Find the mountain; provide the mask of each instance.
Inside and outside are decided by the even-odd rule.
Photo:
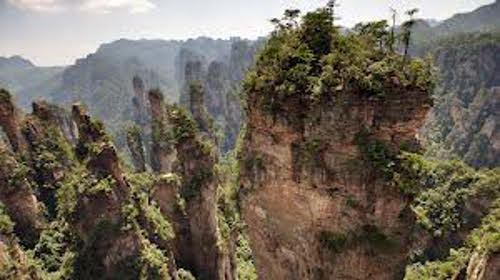
[[[449,158],[455,156],[462,158],[473,165],[494,167],[500,164],[500,57],[500,36],[492,34],[470,34],[452,37],[435,45],[432,52],[435,58],[441,74],[441,85],[436,92],[436,105],[429,116],[426,128],[426,133],[430,140],[432,148],[429,153]]]
[[[487,32],[499,30],[500,26],[500,1],[496,0],[495,3],[483,6],[471,12],[457,14],[437,25],[435,30],[441,35],[447,35],[447,36],[460,33],[481,32]]]
[[[19,56],[15,56],[8,58],[0,57],[0,86],[11,89],[11,90],[16,92],[17,102],[24,107],[30,106],[31,101],[38,98],[44,98],[51,94],[60,83],[62,72],[64,71],[64,67],[37,67],[31,62]]]
[[[0,58],[0,69],[10,68],[11,69],[19,69],[25,68],[34,67],[34,64],[30,62],[31,61],[25,59],[20,56],[13,56],[9,58],[1,57]]]
[[[125,138],[122,129],[133,120],[133,114],[129,111],[134,95],[133,78],[137,76],[141,79],[146,90],[157,88],[166,93],[166,98],[177,103],[182,93],[187,94],[185,74],[187,63],[200,62],[200,71],[207,72],[211,63],[219,63],[224,71],[219,78],[223,80],[224,86],[216,93],[213,89],[207,94],[208,98],[214,94],[225,95],[237,95],[237,89],[246,68],[251,64],[257,48],[253,46],[256,42],[235,38],[224,40],[201,37],[184,41],[167,40],[127,40],[123,39],[100,46],[96,52],[87,56],[64,68],[56,67],[36,67],[29,62],[18,57],[1,60],[5,67],[0,68],[0,84],[14,92],[18,103],[29,110],[31,100],[39,98],[58,104],[70,104],[78,101],[86,105],[92,114],[105,122],[121,148],[125,146]],[[222,133],[230,133],[225,145],[230,148],[234,143],[238,133],[239,121],[239,99],[235,100],[237,108],[218,97],[228,109],[214,116],[220,123]],[[226,122],[225,112],[235,116]],[[204,74],[199,77],[205,83],[208,77]],[[226,123],[231,123],[231,128],[226,128]]]
[[[492,124],[497,116],[496,90],[497,50],[496,39],[478,33],[432,50],[445,79],[439,83],[432,60],[405,56],[394,50],[387,26],[367,24],[346,32],[335,27],[331,4],[303,16],[299,24],[288,11],[265,42],[232,41],[229,56],[219,57],[219,46],[205,55],[183,43],[172,63],[178,85],[179,103],[156,87],[174,87],[135,55],[134,43],[119,42],[130,54],[114,53],[115,47],[101,51],[77,62],[63,73],[63,84],[80,95],[54,94],[63,104],[79,97],[86,98],[95,111],[107,116],[100,108],[118,106],[127,115],[114,121],[131,120],[125,136],[133,167],[126,164],[104,123],[98,120],[80,103],[62,107],[42,101],[34,101],[29,114],[16,105],[10,92],[0,89],[0,265],[0,279],[147,280],[363,279],[378,280],[497,280],[500,273],[500,168],[473,167],[461,160],[428,156],[420,131],[432,109],[438,122],[446,120],[438,114],[450,112],[453,122],[443,124],[456,137],[471,138],[471,148],[484,140],[475,141],[476,135],[492,139]],[[239,119],[242,125],[236,148],[226,153],[220,139],[221,125]],[[489,160],[493,150],[480,151],[480,159]],[[449,99],[461,106],[448,110]],[[130,79],[131,92],[120,83]],[[240,87],[234,82],[244,79]],[[100,103],[99,98],[111,99]]]
[[[413,52],[421,55],[426,52],[425,48],[428,48],[434,44],[438,43],[444,38],[462,35],[462,34],[475,33],[496,33],[500,32],[500,20],[498,16],[500,13],[500,2],[497,0],[496,2],[488,5],[482,6],[473,11],[454,15],[452,17],[442,21],[437,22],[432,20],[417,20],[412,32]]]

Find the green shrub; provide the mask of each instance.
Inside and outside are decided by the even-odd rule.
[[[334,253],[338,253],[342,251],[346,246],[348,242],[348,239],[346,234],[342,233],[327,231],[321,231],[319,235],[319,240],[322,246],[330,251]]]
[[[58,217],[65,218],[69,221],[72,221],[79,200],[86,196],[93,195],[99,193],[103,193],[105,194],[111,192],[116,183],[110,176],[103,178],[98,178],[92,174],[82,165],[76,165],[65,174],[64,178],[57,182],[57,192],[56,190],[57,207]]]
[[[12,96],[11,95],[6,89],[0,88],[0,103],[10,103],[11,101]]]
[[[341,94],[356,94],[362,97],[390,98],[391,92],[399,92],[393,88],[399,86],[421,91],[425,95],[430,96],[435,83],[435,71],[429,60],[412,59],[407,65],[401,55],[393,51],[391,40],[386,22],[378,22],[360,25],[350,32],[343,34],[333,25],[332,8],[324,8],[305,14],[300,25],[295,22],[296,13],[286,14],[284,21],[275,20],[277,27],[256,59],[255,66],[249,71],[243,84],[243,88],[247,99],[249,99],[262,110],[276,116],[282,113],[290,121],[302,120],[307,114],[308,110],[325,101],[334,100]],[[293,108],[302,108],[294,111]]]
[[[198,126],[189,113],[186,108],[174,106],[168,110],[169,118],[173,123],[174,127],[174,136],[177,142],[180,143],[188,139],[193,138],[200,132]]]
[[[380,171],[388,177],[390,178],[394,170],[395,165],[396,155],[391,149],[388,144],[381,140],[375,139],[371,139],[366,132],[361,131],[357,136],[356,141],[361,155],[364,161],[370,166],[375,169]]]
[[[378,250],[383,252],[388,251],[395,247],[396,243],[388,238],[377,226],[373,225],[364,225],[361,230],[361,233],[358,239],[367,241],[372,247]]]
[[[6,211],[3,204],[1,202],[0,204],[0,234],[9,235],[13,232],[14,227],[14,223],[9,216]]]
[[[496,170],[483,171],[474,169],[468,166],[464,162],[456,161],[429,160],[418,154],[402,153],[399,157],[397,166],[393,174],[393,183],[407,193],[411,194],[415,197],[411,207],[420,224],[437,236],[442,236],[459,229],[466,221],[466,216],[463,212],[463,207],[466,201],[472,197],[483,194],[493,198],[499,194],[500,172]]]
[[[168,241],[174,238],[175,234],[172,226],[160,209],[156,201],[151,199],[155,184],[163,180],[168,180],[172,182],[178,183],[178,179],[174,175],[168,176],[159,176],[148,173],[140,173],[136,174],[130,174],[127,176],[131,187],[130,197],[128,203],[123,206],[122,213],[126,219],[125,224],[122,229],[135,232],[141,235],[147,233],[146,237],[158,238],[164,241]]]

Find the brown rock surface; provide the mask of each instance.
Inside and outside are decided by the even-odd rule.
[[[274,119],[259,109],[258,102],[249,108],[247,125],[248,129],[244,144],[241,166],[241,180],[243,188],[241,199],[243,218],[248,227],[258,273],[261,279],[402,279],[413,239],[413,218],[409,213],[409,199],[386,181],[383,175],[364,161],[359,151],[358,140],[360,133],[367,133],[369,139],[383,141],[391,150],[398,151],[402,144],[415,143],[417,132],[423,123],[429,107],[427,93],[416,90],[395,89],[394,94],[384,100],[351,95],[311,111],[302,125],[292,124],[279,115]],[[311,151],[307,151],[309,143],[315,143]]]

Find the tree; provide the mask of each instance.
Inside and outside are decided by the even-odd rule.
[[[275,18],[271,19],[270,22],[274,25],[277,30],[296,28],[298,27],[298,23],[297,19],[299,16],[301,11],[298,9],[286,9],[283,16],[281,19]]]
[[[329,0],[327,4],[325,9],[330,15],[333,21],[337,19],[337,17],[335,15],[335,9],[338,5],[336,0]]]
[[[390,10],[391,11],[392,25],[391,29],[389,47],[391,52],[394,52],[394,44],[396,41],[395,31],[396,27],[396,21],[397,13],[396,9],[395,9],[391,7]]]
[[[283,21],[285,21],[285,25],[289,28],[298,26],[297,18],[299,17],[301,11],[297,9],[288,9],[286,10],[285,11]]]
[[[328,6],[313,12],[307,13],[303,18],[301,34],[302,40],[313,53],[316,57],[320,57],[331,52],[331,45],[333,40],[334,22],[333,6]],[[335,1],[330,1],[328,5],[333,5]]]
[[[405,65],[407,60],[409,47],[411,42],[411,33],[416,21],[413,17],[419,10],[417,8],[407,11],[406,13],[410,18],[408,21],[404,22],[402,27],[403,31],[403,38],[402,38],[404,46],[404,50],[403,65]]]
[[[390,49],[391,39],[387,30],[388,25],[386,20],[377,21],[368,23],[360,23],[355,26],[354,29],[358,34],[363,36],[369,39],[377,45],[379,49],[384,50],[385,46],[388,45]]]

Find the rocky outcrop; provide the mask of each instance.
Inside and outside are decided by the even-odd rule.
[[[206,151],[202,145],[208,145],[201,142],[197,135],[189,135],[176,145],[179,161],[179,173],[183,175],[184,181],[184,186],[181,192],[181,196],[185,198],[186,204],[185,210],[184,223],[189,235],[189,241],[182,250],[184,257],[181,259],[187,261],[189,268],[193,267],[193,271],[197,274],[200,279],[232,279],[230,272],[228,278],[226,277],[227,271],[232,269],[225,267],[224,256],[217,244],[218,242],[216,184],[214,172],[215,156],[212,150]]]
[[[15,152],[26,153],[27,145],[24,138],[22,136],[21,130],[21,126],[23,118],[23,114],[19,110],[14,104],[11,94],[4,89],[0,89],[0,125],[8,138],[13,151]]]
[[[21,241],[28,246],[33,246],[36,242],[40,229],[44,222],[43,213],[36,196],[27,179],[28,173],[27,167],[16,159],[14,154],[9,151],[4,143],[0,142],[0,203],[6,207],[7,214],[11,217],[15,224],[14,231],[17,235],[21,237]]]
[[[48,103],[44,101],[35,101],[32,105],[32,114],[41,120],[50,124],[58,127],[61,131],[66,140],[72,145],[75,145],[79,136],[78,134],[78,130],[72,116],[71,112],[62,108]]]
[[[393,94],[385,100],[363,97],[353,94],[322,106],[309,113],[303,127],[299,127],[279,118],[274,119],[262,111],[258,105],[250,107],[248,113],[247,132],[244,143],[241,173],[242,184],[244,188],[241,198],[243,217],[248,226],[253,251],[260,279],[401,279],[411,244],[412,218],[408,216],[408,199],[386,181],[383,175],[367,164],[360,152],[360,141],[382,141],[391,150],[397,152],[402,144],[415,142],[418,130],[423,123],[429,107],[427,94],[418,90],[395,89]]]
[[[146,125],[147,118],[146,93],[146,89],[143,80],[138,76],[134,76],[132,81],[134,92],[134,96],[132,100],[134,111],[134,119],[136,123],[142,127]]]
[[[157,90],[151,90],[148,95],[151,106],[152,124],[151,123],[152,137],[152,145],[150,159],[151,157],[151,166],[154,172],[171,172],[173,169],[173,165],[177,158],[177,152],[175,148],[175,138],[173,129],[173,125],[167,117],[167,108],[161,92]]]
[[[137,126],[132,126],[126,131],[127,135],[127,144],[132,158],[132,162],[137,172],[142,172],[146,171],[146,163],[145,146],[143,140],[141,129]]]
[[[438,143],[432,151],[440,157],[445,158],[455,155],[465,159],[470,165],[492,167],[499,165],[500,151],[500,117],[498,113],[500,109],[500,80],[497,75],[500,71],[500,37],[490,34],[468,34],[454,37],[436,44],[434,52],[436,63],[440,70],[442,78],[442,84],[436,95],[436,105],[429,115],[424,134],[430,143]]]
[[[215,142],[217,141],[216,137],[214,133],[214,121],[208,110],[206,106],[206,93],[203,84],[197,82],[193,82],[190,86],[189,93],[190,99],[190,103],[189,109],[201,132],[207,135]]]
[[[150,98],[153,120],[153,137],[157,142],[153,142],[153,150],[157,153],[152,158],[156,157],[160,165],[152,164],[157,172],[174,172],[180,175],[182,182],[180,188],[171,188],[161,187],[156,189],[155,194],[159,199],[162,210],[172,220],[177,234],[174,240],[175,250],[175,258],[180,266],[187,268],[193,272],[198,279],[233,279],[235,268],[231,267],[229,252],[223,252],[218,245],[219,240],[217,210],[217,184],[214,168],[216,161],[216,153],[209,126],[203,129],[204,115],[198,115],[201,119],[196,122],[185,109],[163,103],[161,93],[150,91]],[[196,100],[191,101],[193,112],[203,113],[205,109],[203,103]],[[172,205],[173,200],[177,206]]]

